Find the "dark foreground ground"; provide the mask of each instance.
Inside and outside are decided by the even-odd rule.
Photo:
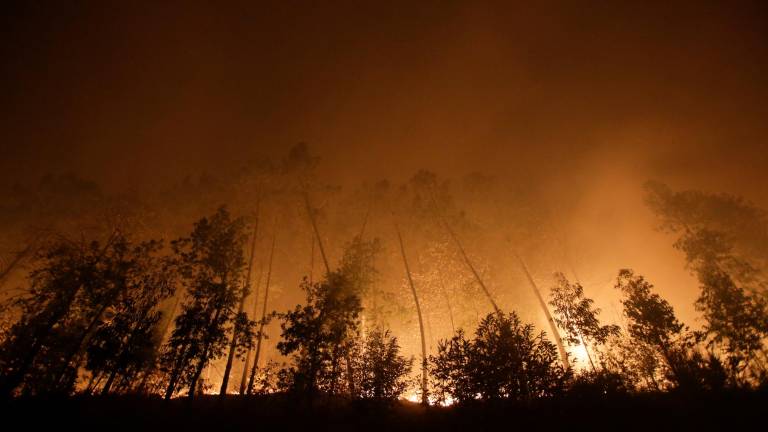
[[[332,400],[318,401],[311,407],[279,396],[259,397],[243,397],[233,396],[223,399],[210,395],[193,401],[181,399],[170,401],[132,397],[80,397],[56,399],[24,399],[0,402],[0,430],[15,431],[126,430],[140,432],[152,430],[177,431],[193,431],[266,430],[278,432],[291,430],[326,431],[416,430],[420,431],[531,430],[682,430],[768,431],[768,394],[762,392],[708,395],[647,395],[612,398],[566,398],[526,404],[480,404],[466,407],[426,408],[406,402],[385,406],[369,403]]]

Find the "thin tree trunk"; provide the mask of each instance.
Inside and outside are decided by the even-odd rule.
[[[248,394],[253,394],[255,375],[258,368],[262,343],[268,300],[269,289],[271,280],[272,269],[276,238],[276,234],[273,230],[273,234],[268,265],[268,269],[265,284],[265,294],[263,303],[261,319],[257,339],[257,344],[254,359],[254,363],[251,370],[250,378],[248,384]]]
[[[184,343],[181,348],[181,352],[177,356],[171,375],[169,379],[169,383],[164,396],[164,400],[168,400],[172,397],[181,374],[181,370],[188,359],[190,337],[187,336]]]
[[[309,276],[309,280],[310,286],[313,282],[314,260],[315,250],[315,240],[314,233],[311,237],[311,250],[310,259]]]
[[[91,395],[96,388],[100,385],[102,380],[103,380],[104,374],[100,373],[96,378],[89,386],[88,394]]]
[[[596,368],[592,359],[588,346],[585,341],[582,335],[580,334],[579,333],[579,338],[584,349],[593,372],[596,372]]]
[[[445,219],[443,217],[443,224],[446,230],[454,242],[461,254],[465,263],[471,271],[474,277],[493,307],[497,314],[502,314],[502,312],[494,300],[485,284],[466,253],[460,241]]]
[[[314,213],[311,206],[308,193],[305,186],[304,187],[302,182],[303,195],[305,203],[306,210],[316,237],[318,245],[324,264],[327,275],[331,272],[329,263],[318,228]]]
[[[80,355],[86,347],[87,343],[96,331],[96,327],[105,311],[112,303],[106,303],[101,307],[97,313],[92,319],[89,325],[83,333],[75,346],[68,354],[60,369],[56,380],[57,386],[61,386],[66,375],[67,369],[73,359],[77,359],[76,366],[79,363]]]
[[[576,283],[580,284],[579,277],[572,262],[568,256],[567,252],[565,249],[564,243],[561,238],[560,241],[561,247],[563,251],[563,255],[567,263],[568,267],[572,274]],[[579,338],[582,345],[583,346],[592,370],[594,372],[596,372],[596,368],[590,353],[589,347],[586,342],[581,332],[579,332]],[[556,232],[556,235],[559,239],[559,235],[557,235],[557,231],[552,225],[552,230]],[[604,365],[601,365],[603,369],[605,369]]]
[[[239,305],[238,311],[238,315],[243,313],[246,298],[249,291],[251,274],[255,249],[256,241],[258,234],[259,214],[260,198],[257,198],[256,207],[256,219],[254,223],[254,228],[250,248],[250,257]],[[233,328],[231,341],[219,395],[221,397],[226,396],[228,388],[230,374],[235,355],[237,336],[237,327]]]
[[[249,346],[246,356],[241,377],[240,388],[240,395],[246,394],[251,360],[252,360],[252,350]],[[258,276],[257,275],[256,288],[254,294],[254,299],[252,313],[251,315],[254,319],[258,313],[259,295],[261,279],[263,274],[263,261],[260,265]]]
[[[420,305],[414,283],[411,274],[404,246],[401,234],[396,222],[395,223],[395,229],[397,234],[406,274],[416,307],[418,318],[421,338],[422,358],[422,389],[421,402],[424,406],[428,404],[427,381],[427,354],[425,334],[423,319]]]
[[[107,381],[102,389],[101,394],[101,396],[106,396],[109,392],[112,385],[117,374],[117,367],[115,366],[112,371],[111,371]]]
[[[551,314],[548,309],[544,300],[526,265],[519,255],[515,254],[526,275],[527,279],[531,286],[547,319],[554,339],[558,348],[563,366],[567,369],[569,369],[570,365],[566,351],[555,322]]]
[[[86,387],[85,394],[90,395],[92,394],[94,389],[97,378],[101,378],[101,373],[93,373],[90,378]]]
[[[195,394],[197,384],[204,369],[207,364],[206,360],[208,357],[211,343],[209,338],[205,338],[207,339],[205,343],[203,351],[199,361],[194,375],[190,383],[188,395],[189,399],[193,399]],[[221,308],[217,308],[214,314],[213,318],[210,322],[209,327],[210,327],[217,322],[221,313]],[[226,286],[226,279],[222,285]]]
[[[503,313],[497,305],[485,284],[469,258],[462,244],[455,233],[451,228],[444,213],[440,210],[435,197],[434,186],[432,186],[430,196],[435,210],[439,215],[441,222],[460,252],[466,265],[471,271],[474,277],[493,307],[495,312],[499,314]]]

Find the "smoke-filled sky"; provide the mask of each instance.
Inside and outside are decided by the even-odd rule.
[[[34,182],[47,172],[75,172],[112,190],[155,188],[194,174],[229,171],[263,155],[280,159],[291,145],[305,140],[322,159],[320,170],[341,185],[385,177],[405,179],[423,167],[449,177],[480,171],[514,182],[535,183],[551,202],[568,197],[561,228],[568,233],[577,264],[593,263],[596,281],[610,278],[620,266],[645,267],[661,284],[692,283],[682,271],[683,259],[671,249],[671,239],[651,230],[653,221],[641,204],[640,187],[646,179],[658,179],[676,187],[736,193],[768,208],[768,7],[765,2],[514,2],[411,1],[359,2],[192,2],[53,2],[3,2],[0,21],[0,182]],[[691,310],[691,296],[675,299],[674,304]]]
[[[573,170],[586,177],[592,164],[623,162],[652,176],[699,179],[731,188],[764,180],[768,109],[768,20],[765,2],[596,2],[550,2],[538,7],[522,4],[448,1],[396,2],[26,2],[2,6],[2,170],[4,179],[70,169],[113,186],[173,179],[191,172],[220,170],[260,153],[279,151],[301,140],[313,144],[326,161],[326,168],[345,177],[405,175],[424,165],[443,172],[486,171],[538,176]]]

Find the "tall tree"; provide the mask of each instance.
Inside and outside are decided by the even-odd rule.
[[[662,356],[677,380],[681,380],[681,371],[678,370],[675,355],[676,346],[683,336],[684,325],[678,321],[670,304],[656,293],[652,292],[653,286],[640,275],[635,275],[633,271],[628,269],[621,269],[619,273],[615,288],[620,290],[624,296],[622,300],[623,312],[627,322],[627,331],[632,338],[656,348]]]
[[[339,392],[338,384],[341,371],[341,360],[351,358],[347,354],[354,344],[358,333],[361,304],[359,296],[349,286],[350,282],[344,274],[339,272],[332,272],[327,275],[322,282],[311,284],[305,279],[301,286],[306,294],[306,304],[297,306],[292,310],[280,315],[281,319],[282,339],[276,346],[282,355],[290,355],[293,359],[293,367],[285,373],[290,376],[291,389],[310,398],[320,389],[333,394]]]
[[[717,349],[726,356],[726,364],[732,384],[743,380],[743,372],[747,369],[758,369],[763,374],[767,373],[756,355],[764,351],[763,340],[768,334],[768,277],[766,271],[768,261],[768,213],[739,197],[725,194],[710,194],[694,190],[675,192],[665,185],[658,183],[647,183],[646,188],[646,202],[661,220],[661,228],[679,236],[673,246],[685,254],[688,268],[697,276],[701,290],[695,308],[702,313],[706,321],[704,331],[710,349]]]
[[[246,274],[240,296],[240,300],[238,308],[238,315],[242,318],[244,314],[246,319],[247,317],[244,312],[245,301],[250,292],[251,282],[251,274],[256,244],[258,233],[260,197],[257,197],[256,210],[253,232],[251,238],[249,257]],[[230,373],[238,345],[238,341],[240,336],[240,326],[235,326],[232,332],[229,351],[219,395],[223,398],[227,393]]]
[[[246,239],[244,232],[244,222],[240,219],[233,219],[225,208],[221,206],[211,218],[204,218],[195,223],[194,228],[189,237],[179,239],[173,242],[173,249],[178,258],[182,284],[186,289],[186,298],[175,321],[175,328],[168,343],[165,358],[170,373],[168,386],[165,393],[166,400],[174,394],[178,385],[187,385],[189,398],[194,397],[203,370],[213,360],[220,357],[228,346],[229,336],[238,321],[245,324],[240,330],[241,341],[249,341],[253,324],[236,312],[236,308],[244,287],[239,284],[245,264],[242,250]]]
[[[715,265],[706,265],[699,269],[701,293],[696,302],[696,309],[702,312],[705,320],[704,331],[710,337],[708,347],[720,349],[725,355],[727,369],[731,380],[735,385],[749,380],[742,375],[748,367],[752,366],[760,371],[757,375],[766,373],[757,356],[765,350],[764,341],[768,335],[768,316],[765,302],[761,297],[750,295],[741,287],[736,284],[729,274]]]
[[[86,367],[91,373],[94,379],[103,375],[107,377],[101,392],[105,394],[109,393],[117,382],[123,387],[131,386],[135,377],[153,367],[159,346],[159,339],[155,337],[162,314],[159,304],[174,294],[175,267],[167,258],[154,255],[161,249],[161,242],[145,242],[134,249],[131,259],[125,263],[130,265],[129,270],[124,275],[125,290],[110,308],[109,318],[99,323],[88,345]]]
[[[395,227],[406,274],[409,286],[413,297],[418,318],[421,341],[422,359],[421,399],[421,404],[428,405],[428,361],[424,325],[421,308],[413,279],[411,273],[401,233],[395,222]]]
[[[24,382],[25,393],[62,392],[69,393],[74,385],[84,356],[94,344],[102,342],[111,335],[122,341],[139,326],[150,325],[151,319],[144,323],[138,322],[152,312],[157,303],[172,292],[173,273],[166,261],[158,257],[161,246],[160,242],[152,241],[135,244],[121,231],[116,230],[104,244],[94,241],[75,241],[59,238],[46,245],[37,256],[30,278],[30,291],[16,303],[21,307],[21,318],[11,329],[9,337],[4,341],[3,354],[0,359],[5,372],[1,379],[5,392],[12,392]],[[108,356],[111,360],[126,346],[119,344]],[[146,327],[141,331],[151,331]]]
[[[262,344],[264,337],[264,329],[267,319],[267,308],[269,296],[269,292],[272,274],[272,270],[274,255],[276,240],[276,232],[273,232],[272,240],[270,249],[267,273],[265,284],[265,291],[262,309],[261,317],[259,321],[259,328],[258,330],[254,361],[252,368],[250,372],[250,376],[247,387],[247,393],[252,394],[254,389],[256,373],[259,368],[259,363]]]
[[[553,308],[556,316],[555,321],[560,328],[565,332],[567,342],[572,345],[583,345],[593,371],[596,369],[589,349],[605,343],[610,336],[618,336],[620,329],[617,325],[601,325],[598,316],[601,310],[593,307],[594,301],[584,295],[582,286],[578,283],[570,283],[562,273],[555,273],[556,285],[551,289],[549,303]]]
[[[527,266],[520,256],[516,254],[518,260],[534,293],[536,296],[540,306],[544,313],[556,344],[564,368],[569,369],[570,367],[569,359],[557,327],[556,323],[551,314],[538,287],[530,273]]]

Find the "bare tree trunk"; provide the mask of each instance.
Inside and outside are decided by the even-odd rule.
[[[243,368],[240,385],[240,395],[246,394],[251,360],[252,360],[252,349],[249,347],[247,351],[246,357]],[[256,288],[254,294],[254,302],[251,316],[255,318],[258,313],[259,295],[261,279],[263,274],[263,261],[260,266],[256,284]]]
[[[181,372],[182,367],[186,364],[188,355],[188,350],[189,338],[187,338],[185,342],[182,346],[181,352],[179,352],[174,363],[174,367],[173,367],[169,381],[164,397],[165,400],[169,400],[173,395],[175,391],[178,380],[180,378]]]
[[[211,342],[207,336],[206,339],[203,350],[194,375],[190,383],[188,395],[189,399],[193,399],[195,394],[196,388],[201,375],[206,365],[209,354]],[[209,327],[210,327],[217,322],[221,313],[221,308],[217,308],[211,321],[210,322]],[[226,286],[226,279],[223,285]]]
[[[570,365],[567,354],[555,322],[551,314],[548,309],[544,300],[526,265],[519,255],[515,254],[524,271],[527,278],[539,302],[541,307],[544,312],[550,327],[554,339],[558,348],[563,366],[567,369],[569,369]]]
[[[311,237],[311,252],[310,257],[309,278],[309,283],[312,284],[313,282],[314,263],[315,249],[315,240],[314,233]]]
[[[497,314],[501,314],[502,312],[494,300],[485,284],[482,280],[479,274],[471,262],[458,238],[445,220],[443,218],[443,223],[445,228],[459,250],[466,264],[473,274],[475,279],[492,305]]]
[[[593,372],[596,372],[596,368],[592,359],[592,357],[589,351],[588,345],[586,343],[582,335],[580,334],[579,333],[579,338],[584,349]]]
[[[265,284],[265,293],[262,310],[261,320],[257,337],[257,343],[254,360],[248,384],[248,394],[252,394],[254,389],[255,381],[255,375],[258,368],[262,343],[268,300],[269,289],[271,280],[272,267],[276,240],[276,234],[273,230],[272,245],[271,243],[270,254],[268,265],[268,269]]]
[[[112,371],[111,371],[107,381],[102,389],[101,393],[101,397],[102,396],[108,395],[115,378],[117,374],[117,367],[115,366]]]
[[[439,215],[441,222],[460,252],[466,265],[471,271],[474,277],[493,307],[495,312],[498,314],[502,313],[479,274],[470,260],[462,244],[450,226],[444,213],[440,210],[435,197],[434,186],[430,190],[430,196],[435,210]]]
[[[102,373],[98,372],[100,373],[96,373],[92,374],[90,378],[86,387],[85,394],[90,395],[92,394],[95,388],[100,381],[102,376]]]
[[[324,264],[327,273],[331,272],[329,263],[318,228],[314,213],[310,203],[308,192],[302,182],[303,195],[305,203],[306,210],[316,237],[318,245]]]
[[[395,227],[397,234],[406,274],[416,307],[418,318],[421,338],[422,358],[422,389],[421,402],[424,406],[428,404],[427,382],[428,378],[427,373],[427,354],[425,334],[423,319],[419,301],[413,280],[411,274],[404,246],[401,234],[396,222],[395,223]]]
[[[256,205],[256,215],[250,248],[250,257],[239,305],[238,311],[238,315],[243,313],[246,298],[249,291],[251,274],[255,249],[256,241],[258,234],[259,214],[260,198],[257,198]],[[236,326],[233,330],[226,364],[220,389],[219,397],[226,396],[228,388],[230,374],[236,350],[237,332],[238,330]]]

